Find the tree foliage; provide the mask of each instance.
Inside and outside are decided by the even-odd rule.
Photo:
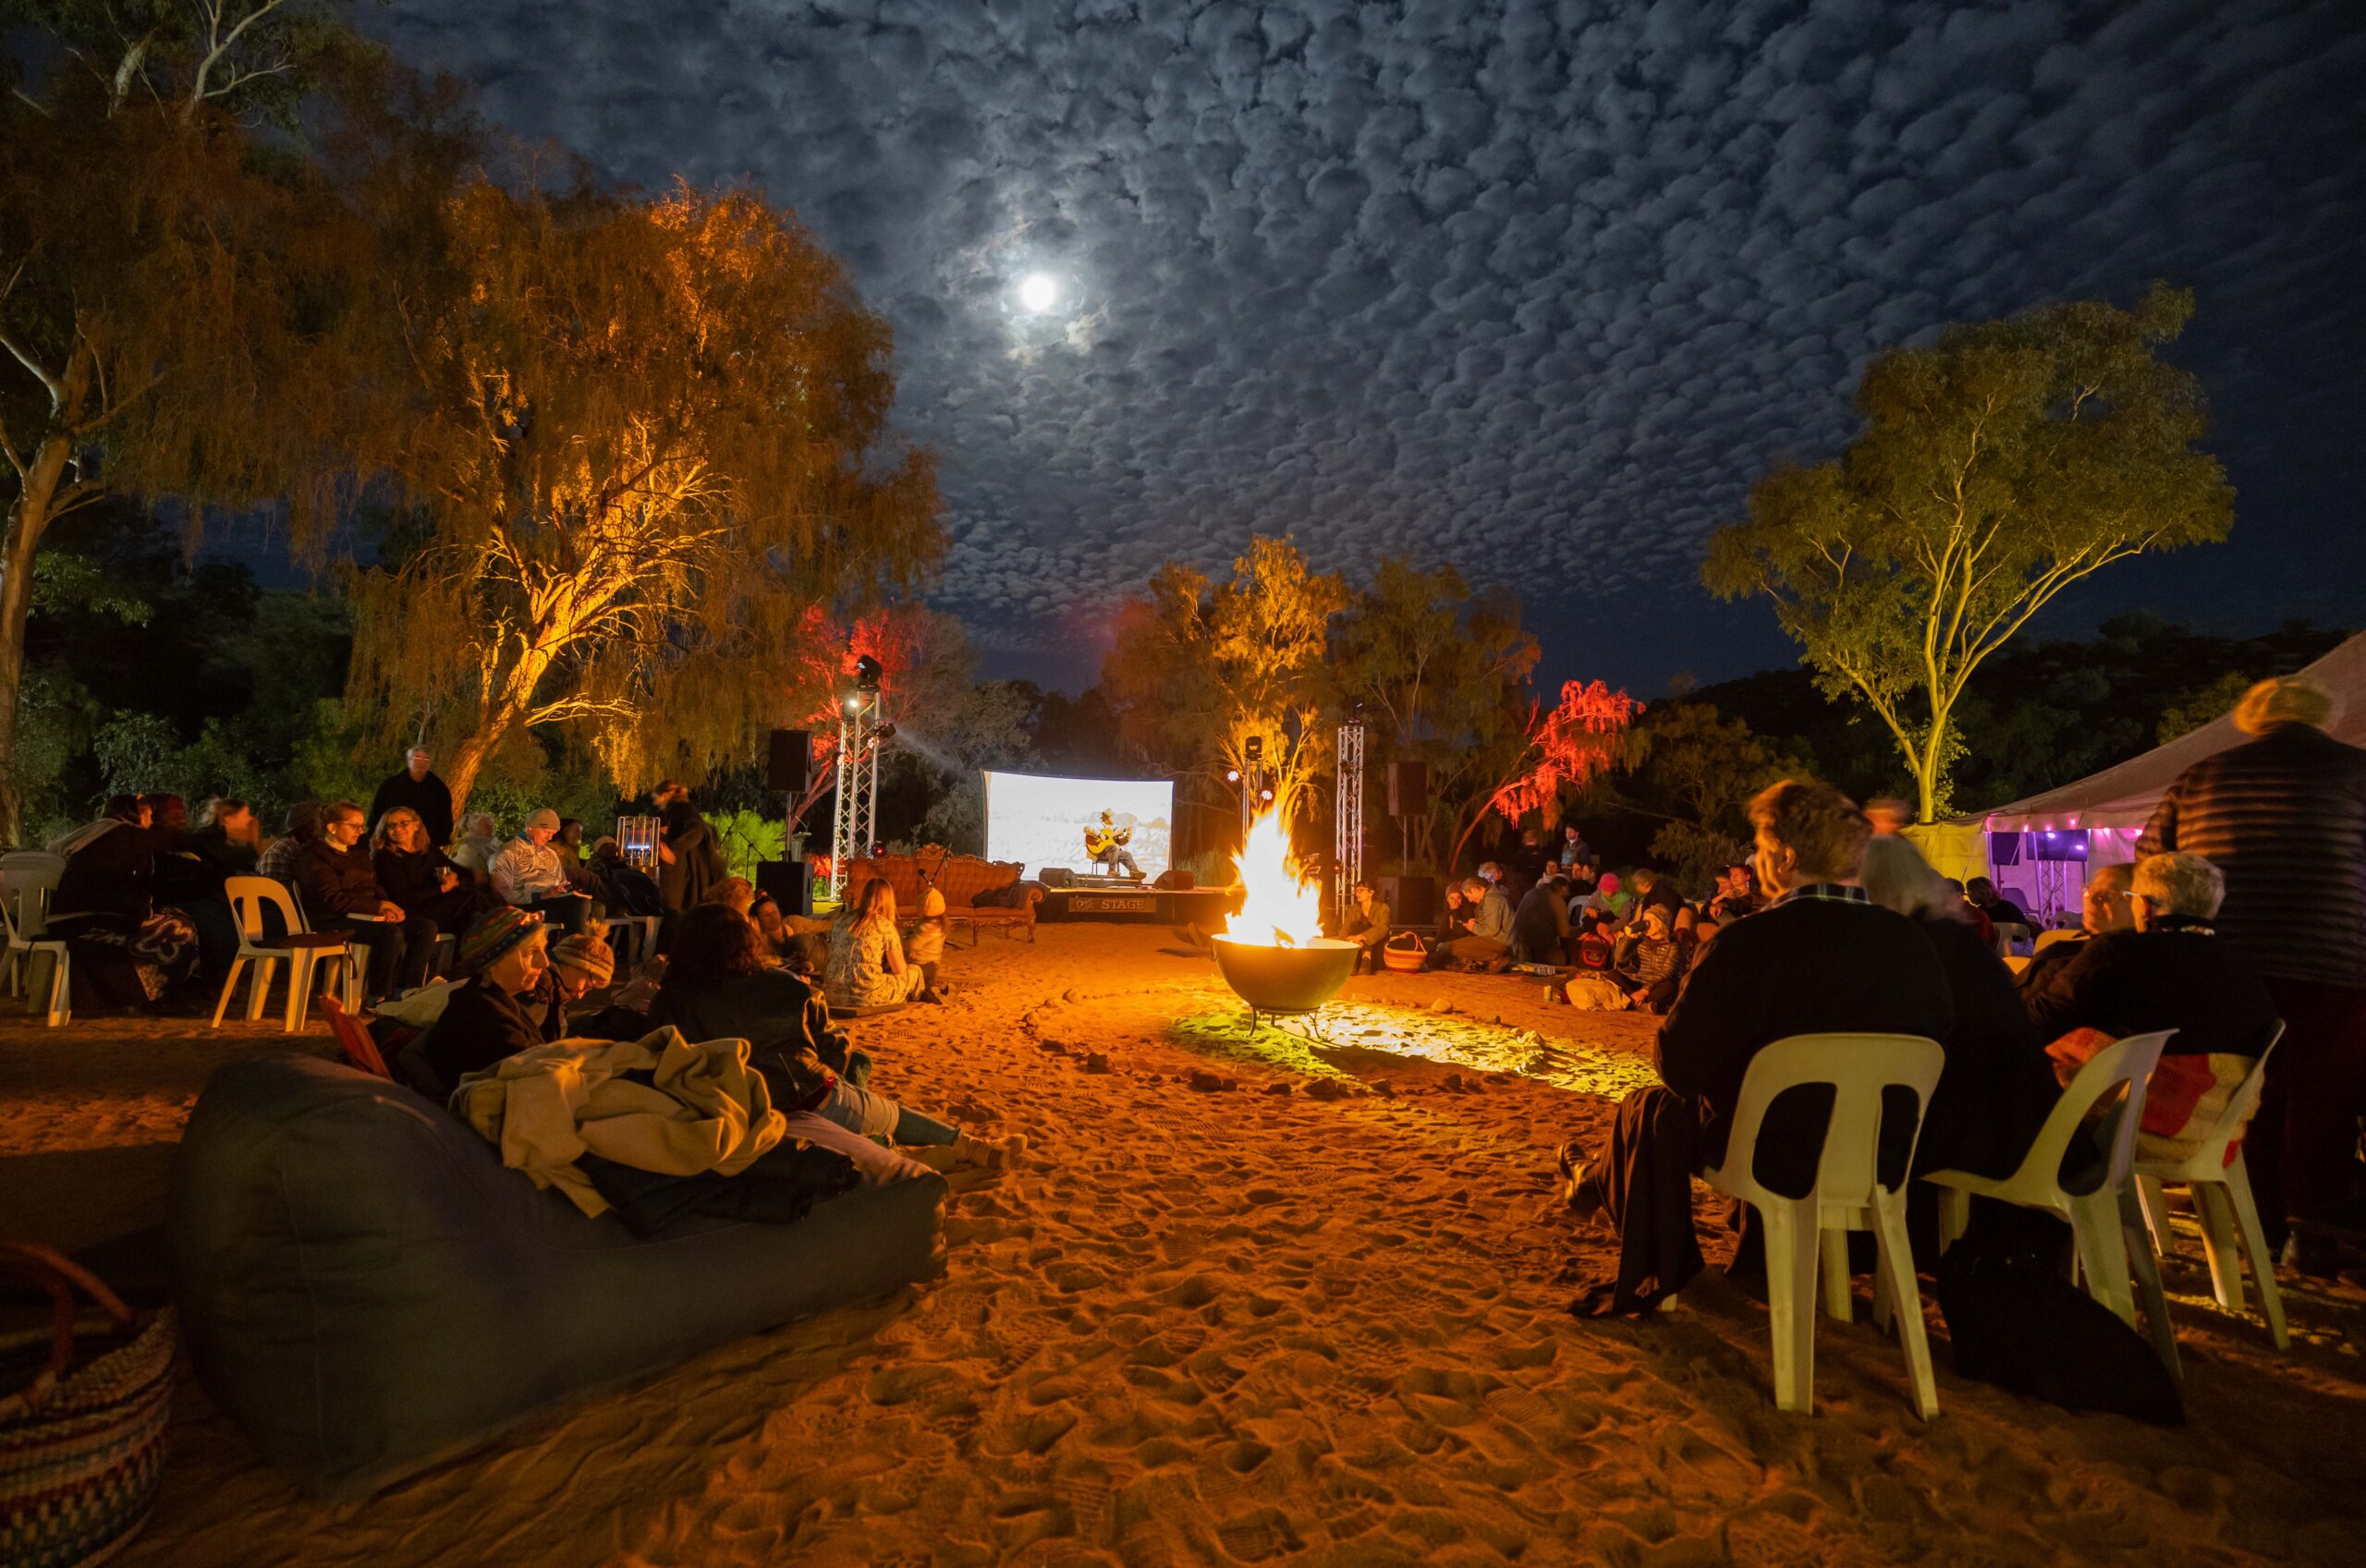
[[[1565,681],[1557,701],[1549,710],[1535,702],[1510,765],[1483,797],[1484,807],[1513,824],[1558,806],[1567,792],[1580,789],[1611,768],[1620,755],[1622,739],[1642,705],[1622,690],[1614,691],[1600,680],[1587,682]],[[1473,812],[1445,864],[1454,867],[1483,812]]]
[[[385,306],[399,324],[412,395],[367,455],[417,510],[416,538],[401,560],[357,574],[354,699],[405,733],[422,721],[445,741],[456,800],[501,747],[545,726],[580,740],[628,794],[672,772],[698,776],[752,753],[756,734],[796,711],[811,616],[911,580],[941,548],[931,462],[891,443],[885,427],[894,395],[886,325],[857,301],[841,266],[790,218],[747,191],[677,188],[649,201],[582,188],[560,196],[475,178],[432,207],[433,243],[416,243]],[[388,216],[417,217],[416,201],[388,203]]]
[[[2217,462],[2195,447],[2207,424],[2198,380],[2155,357],[2189,319],[2191,295],[2156,285],[2131,311],[2084,301],[2042,309],[2002,322],[1951,327],[1931,346],[1889,350],[1868,366],[1855,399],[1864,428],[1839,460],[1768,475],[1751,492],[1749,519],[1715,535],[1702,571],[1706,585],[1725,598],[1766,594],[1830,696],[1852,695],[1878,717],[1906,760],[1925,821],[1946,808],[1948,768],[1960,753],[1955,713],[1972,673],[2067,587],[2139,553],[2224,539],[2231,521],[2232,492]]]

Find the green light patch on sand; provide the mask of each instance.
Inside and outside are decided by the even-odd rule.
[[[1508,1072],[1574,1091],[1615,1100],[1635,1088],[1660,1082],[1649,1057],[1545,1038],[1536,1031],[1481,1022],[1464,1015],[1360,1003],[1334,1003],[1311,1018],[1292,1019],[1290,1028],[1262,1021],[1252,1035],[1246,1008],[1234,1007],[1175,1019],[1169,1032],[1176,1040],[1205,1054],[1262,1064],[1276,1070],[1311,1076],[1367,1077],[1377,1066],[1364,1052],[1416,1058],[1479,1073]],[[1320,1033],[1321,1040],[1310,1040],[1301,1030]]]

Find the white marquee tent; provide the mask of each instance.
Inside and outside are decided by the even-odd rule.
[[[1979,824],[1989,833],[2141,829],[2170,785],[2187,767],[2250,738],[2236,728],[2230,715],[2223,717],[2154,749],[2079,780],[1989,811]],[[2333,693],[2341,711],[2328,733],[2351,745],[2366,745],[2366,632],[2351,638],[2299,673]]]

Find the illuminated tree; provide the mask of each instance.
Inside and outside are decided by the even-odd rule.
[[[2199,381],[2156,359],[2154,350],[2177,337],[2192,310],[2191,295],[2156,285],[2131,312],[2097,302],[2067,303],[1996,322],[1951,327],[1931,346],[1889,350],[1868,366],[1856,396],[1864,429],[1838,461],[1769,474],[1751,492],[1749,521],[1723,529],[1713,539],[1702,578],[1721,597],[1766,594],[1829,696],[1855,695],[1888,729],[1916,782],[1922,821],[1945,810],[1948,767],[1959,751],[1954,717],[1973,671],[2067,587],[2136,553],[2224,538],[2231,523],[2232,492],[2216,460],[2193,447],[2207,427]]]
[[[335,197],[285,138],[266,143],[249,132],[262,121],[287,127],[298,97],[347,43],[324,6],[281,0],[0,0],[0,30],[27,57],[50,67],[0,101],[0,487],[5,486],[5,536],[0,538],[0,840],[17,841],[23,805],[15,765],[26,621],[42,541],[56,519],[109,493],[173,497],[190,504],[192,525],[207,504],[287,500],[293,534],[314,536],[352,399],[374,384],[360,366],[346,286],[352,261]]]
[[[352,701],[406,735],[423,718],[443,734],[456,805],[497,749],[544,725],[582,741],[627,794],[676,772],[697,776],[746,757],[811,669],[811,616],[911,580],[941,550],[932,466],[920,453],[893,449],[885,427],[894,395],[887,327],[858,303],[839,264],[791,219],[746,192],[678,189],[651,201],[581,190],[561,197],[479,178],[441,202],[433,244],[419,245],[385,304],[401,326],[416,402],[369,456],[418,510],[419,532],[393,563],[358,574]]]
[[[1328,661],[1332,619],[1349,603],[1342,578],[1314,572],[1296,547],[1286,541],[1259,537],[1220,586],[1188,567],[1169,563],[1153,575],[1146,598],[1130,601],[1119,612],[1116,643],[1104,667],[1103,684],[1130,745],[1206,779],[1249,766],[1252,742],[1278,808],[1292,820],[1304,813],[1310,786],[1328,760],[1332,741],[1324,720],[1336,687]]]
[[[1581,789],[1615,764],[1621,754],[1621,739],[1642,705],[1622,690],[1615,692],[1600,680],[1585,683],[1566,681],[1556,704],[1549,711],[1533,702],[1517,750],[1491,790],[1466,808],[1461,832],[1445,864],[1451,871],[1488,809],[1517,825],[1526,815],[1557,804],[1567,792]]]

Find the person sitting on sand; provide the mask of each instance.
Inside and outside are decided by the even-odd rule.
[[[1341,923],[1341,937],[1358,943],[1359,950],[1352,973],[1379,972],[1383,966],[1382,952],[1392,935],[1392,913],[1389,905],[1377,895],[1377,890],[1368,879],[1359,879],[1352,886],[1353,902]]]
[[[860,1085],[867,1081],[871,1063],[860,1051],[850,1051],[845,1035],[831,1027],[829,1005],[822,993],[787,969],[769,962],[754,925],[722,904],[696,906],[681,916],[677,940],[648,1015],[652,1028],[671,1024],[693,1041],[733,1037],[749,1040],[760,1057],[774,1051],[790,1056],[809,1047],[823,1064]]]
[[[1719,876],[1716,892],[1708,907],[1708,918],[1722,928],[1758,910],[1763,902],[1759,893],[1755,874],[1747,863],[1738,863],[1726,867]]]
[[[943,996],[938,975],[949,930],[946,901],[940,890],[930,886],[922,895],[921,918],[906,945],[907,962],[921,972],[923,991]]]
[[[823,985],[831,1005],[848,1009],[893,1005],[913,999],[941,1003],[946,992],[930,989],[922,973],[908,962],[896,924],[896,901],[893,887],[884,877],[865,881],[851,908],[840,914],[834,930]]]
[[[1750,802],[1761,884],[1776,896],[1768,908],[1725,931],[1701,953],[1657,1037],[1658,1067],[1665,1086],[1637,1089],[1621,1102],[1605,1146],[1589,1159],[1574,1142],[1559,1149],[1570,1209],[1582,1218],[1603,1215],[1619,1235],[1616,1282],[1588,1293],[1591,1310],[1648,1311],[1682,1289],[1703,1266],[1692,1222],[1690,1184],[1699,1171],[1722,1161],[1744,1076],[1759,1049],[1796,1034],[1870,1031],[1945,1039],[1954,1023],[1946,979],[1928,938],[1909,919],[1872,905],[1858,881],[1871,826],[1852,800],[1827,784],[1785,780]],[[1803,1095],[1775,1104],[1761,1124],[1755,1162],[1759,1179],[1777,1192],[1803,1194],[1813,1186],[1825,1113]],[[1907,1143],[1885,1125],[1883,1168],[1886,1181],[1904,1183]]]
[[[1567,882],[1556,871],[1544,875],[1522,898],[1513,916],[1508,953],[1512,962],[1557,966],[1567,962],[1567,946],[1570,934]]]
[[[1621,943],[1615,967],[1628,988],[1632,1005],[1663,1015],[1669,1012],[1678,995],[1689,949],[1677,936],[1667,910],[1661,903],[1641,906],[1642,928]]]
[[[1430,967],[1457,963],[1467,969],[1499,968],[1507,964],[1513,910],[1502,889],[1473,876],[1462,884],[1463,903],[1473,910],[1466,933],[1442,944],[1432,954]]]
[[[1593,892],[1585,901],[1583,906],[1583,923],[1590,929],[1608,934],[1616,931],[1623,926],[1634,904],[1634,896],[1616,872],[1607,872],[1600,878]]]

